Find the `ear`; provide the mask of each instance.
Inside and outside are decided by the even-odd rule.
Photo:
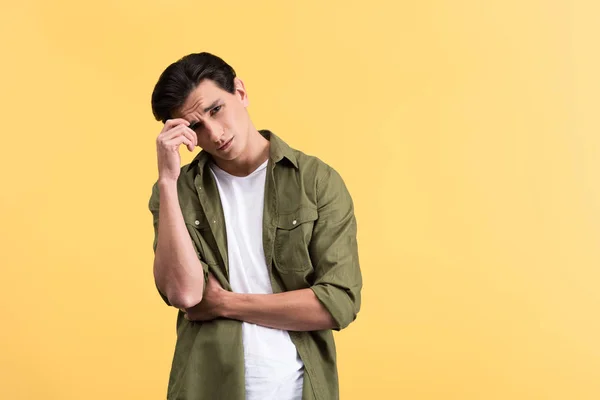
[[[249,103],[248,95],[244,84],[242,80],[236,77],[234,80],[235,89],[235,93],[242,103],[244,107],[248,107]]]

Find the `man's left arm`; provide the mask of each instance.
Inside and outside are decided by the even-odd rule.
[[[326,173],[317,181],[317,202],[319,217],[315,223],[309,249],[315,273],[315,283],[309,288],[274,294],[241,294],[222,290],[215,278],[209,278],[207,293],[202,303],[187,311],[190,319],[211,319],[219,316],[243,321],[277,329],[292,331],[309,331],[329,329],[340,330],[349,325],[355,318],[360,309],[362,281],[359,263],[356,237],[357,229],[352,199],[340,175],[329,166]]]

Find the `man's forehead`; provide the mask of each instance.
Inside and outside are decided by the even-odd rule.
[[[204,80],[189,94],[184,103],[178,110],[177,114],[182,115],[193,113],[204,114],[209,107],[217,101],[219,101],[223,96],[224,91],[220,88],[211,80]]]

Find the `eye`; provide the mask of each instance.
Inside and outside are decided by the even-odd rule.
[[[222,105],[220,105],[215,107],[210,111],[211,115],[214,115],[220,111],[222,107]]]

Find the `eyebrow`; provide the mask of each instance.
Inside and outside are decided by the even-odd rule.
[[[217,99],[209,106],[205,108],[204,107],[203,113],[207,113],[208,112],[213,108],[217,106],[217,104],[221,102],[221,100],[219,99]]]
[[[205,108],[204,107],[203,113],[207,113],[208,112],[212,109],[216,107],[221,101],[221,99],[216,99],[212,104]],[[193,131],[200,123],[201,125],[201,121],[192,121],[189,126],[189,129],[190,127]]]

